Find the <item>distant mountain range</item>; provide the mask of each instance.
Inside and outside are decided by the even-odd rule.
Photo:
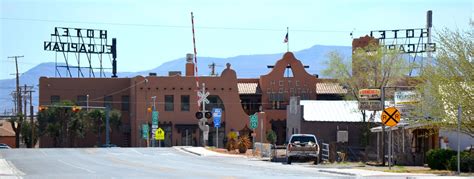
[[[198,63],[199,75],[205,76],[210,74],[210,69],[208,65],[212,63],[216,63],[216,72],[219,73],[224,69],[226,63],[231,63],[231,68],[236,71],[238,78],[259,78],[259,76],[267,74],[271,69],[267,69],[267,65],[274,65],[276,61],[282,58],[283,53],[276,54],[244,55],[226,58],[198,57]],[[350,57],[351,51],[351,46],[330,46],[316,45],[310,48],[295,52],[295,57],[301,61],[305,65],[309,65],[307,71],[311,74],[317,74],[321,76],[321,71],[327,67],[325,63],[328,59],[327,54],[333,51],[337,51],[345,57]],[[49,62],[47,63],[42,63],[22,74],[20,78],[20,85],[34,86],[33,101],[34,106],[38,105],[38,86],[40,76],[55,77],[55,63]],[[139,75],[145,76],[152,72],[156,73],[160,76],[167,76],[169,71],[181,71],[184,75],[186,62],[185,57],[169,61],[155,68],[148,70],[136,72],[118,72],[118,77],[133,77]],[[6,111],[11,112],[14,107],[14,103],[12,101],[11,92],[15,90],[15,79],[8,79],[0,80],[0,114]],[[73,76],[77,76],[77,70],[72,68],[71,72]],[[111,72],[105,72],[106,76],[111,77]],[[88,71],[83,71],[84,76],[88,76]],[[64,71],[60,74],[66,74]],[[120,63],[118,71],[120,71]]]

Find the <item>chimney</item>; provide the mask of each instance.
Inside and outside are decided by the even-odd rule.
[[[195,64],[193,62],[194,55],[190,53],[188,53],[187,55],[186,53],[186,58],[185,75],[188,76],[194,76],[195,68]]]

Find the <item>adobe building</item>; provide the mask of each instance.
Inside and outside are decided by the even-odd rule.
[[[211,102],[205,106],[207,111],[217,107],[222,109],[221,127],[219,129],[219,146],[224,146],[226,134],[232,131],[237,131],[241,135],[249,135],[253,133],[249,126],[249,115],[257,113],[259,117],[259,126],[255,132],[256,141],[266,141],[265,134],[270,130],[276,131],[278,138],[277,144],[283,144],[286,140],[286,107],[291,96],[299,96],[303,99],[310,100],[316,100],[318,95],[316,90],[317,86],[329,86],[336,84],[307,73],[303,64],[291,52],[287,52],[276,63],[268,74],[252,79],[239,79],[229,63],[219,76],[195,76],[193,60],[187,60],[185,75],[156,76],[152,74],[148,76],[138,76],[131,78],[55,78],[41,77],[39,85],[39,105],[49,105],[64,100],[74,101],[79,106],[104,106],[110,106],[114,109],[120,110],[122,115],[122,125],[117,129],[111,131],[111,143],[120,146],[146,147],[151,143],[142,137],[142,125],[151,125],[151,113],[146,109],[155,105],[159,115],[159,127],[165,131],[165,139],[161,146],[191,145],[195,146],[202,145],[202,133],[198,126],[198,121],[194,115],[200,109],[197,103],[196,79],[200,86],[204,83],[206,91],[210,93],[207,99]],[[87,134],[83,140],[79,139],[76,146],[93,146],[97,144],[97,134]],[[215,129],[211,118],[207,123],[210,127],[208,144],[215,147]],[[53,142],[46,136],[40,140],[40,147],[51,147]],[[339,99],[341,94],[333,93],[334,99]],[[102,134],[102,143],[104,143],[105,134]],[[332,98],[326,94],[326,98]]]

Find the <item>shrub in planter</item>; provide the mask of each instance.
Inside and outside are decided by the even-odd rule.
[[[426,154],[427,158],[427,162],[428,166],[432,169],[442,170],[447,169],[449,162],[452,156],[456,155],[456,151],[455,151],[448,149],[432,149]]]
[[[226,147],[228,151],[232,151],[236,149],[237,149],[238,145],[237,147],[237,134],[234,132],[229,132],[227,136],[227,140]]]
[[[461,172],[474,172],[474,155],[469,153],[470,152],[461,152],[460,157],[460,168]],[[449,161],[449,166],[448,168],[453,171],[457,171],[457,154],[454,154]]]
[[[252,144],[249,137],[247,136],[240,136],[238,142],[237,141],[238,148],[240,153],[245,153],[247,150],[251,145]]]

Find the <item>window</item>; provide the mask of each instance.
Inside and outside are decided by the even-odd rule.
[[[122,106],[121,110],[124,111],[129,111],[129,105],[130,101],[128,100],[130,100],[128,95],[125,95],[121,97],[122,99]]]
[[[217,95],[210,95],[206,98],[209,100],[209,104],[206,104],[206,110],[212,111],[211,110],[214,108],[221,108],[224,112],[225,108],[225,107],[221,98]]]
[[[87,104],[87,96],[85,95],[78,95],[77,98],[76,104],[79,106],[86,106]]]
[[[174,111],[174,96],[172,95],[165,95],[165,111]]]
[[[188,95],[181,95],[181,111],[190,111],[190,96]]]
[[[59,103],[60,101],[60,96],[58,95],[53,95],[50,97],[51,103],[52,104]]]
[[[279,80],[279,86],[283,86],[284,85],[284,81],[283,80]]]
[[[299,86],[300,84],[299,80],[296,80],[296,84],[294,85]]]
[[[104,107],[107,107],[105,108],[109,107],[109,109],[112,109],[113,99],[113,97],[111,96],[105,96],[104,99]]]

